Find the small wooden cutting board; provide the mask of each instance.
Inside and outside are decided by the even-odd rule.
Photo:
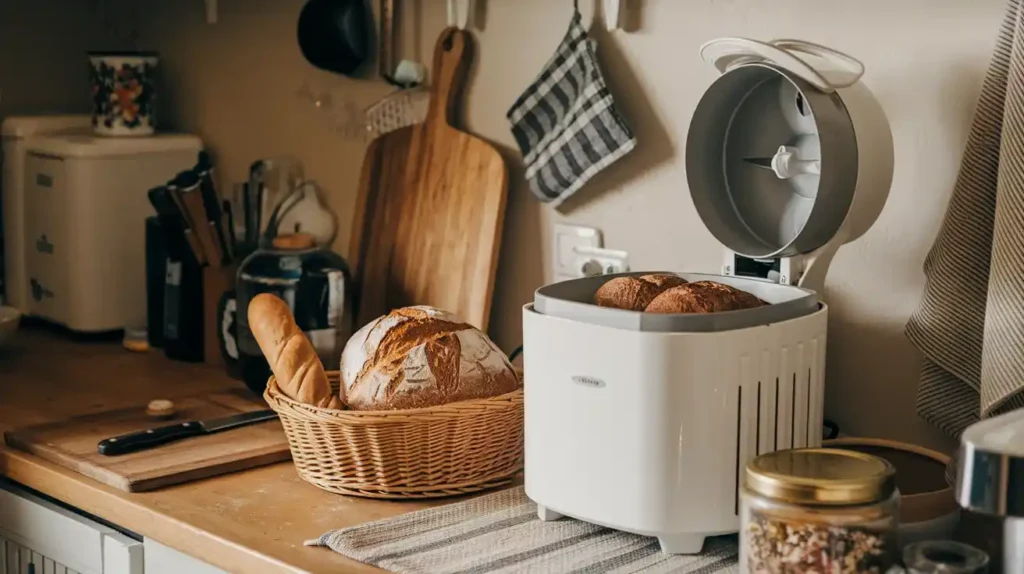
[[[276,420],[253,424],[213,434],[184,439],[158,447],[119,456],[105,456],[96,452],[99,440],[145,429],[192,420],[203,420],[263,409],[267,406],[247,396],[245,390],[200,397],[188,398],[176,401],[177,414],[170,420],[157,420],[145,414],[145,406],[94,413],[57,422],[15,429],[5,433],[5,441],[10,446],[30,453],[126,492],[140,492],[291,459],[289,447],[280,422]]]

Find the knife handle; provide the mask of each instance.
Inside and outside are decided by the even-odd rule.
[[[98,444],[98,452],[103,455],[112,456],[120,455],[161,445],[177,440],[200,435],[205,432],[199,422],[189,421],[179,424],[166,426],[127,434],[102,440]]]

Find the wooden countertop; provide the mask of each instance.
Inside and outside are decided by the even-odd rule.
[[[315,538],[329,530],[354,525],[448,502],[389,502],[333,495],[300,480],[290,461],[144,493],[126,493],[0,444],[0,475],[94,515],[231,572],[369,572],[378,570],[344,558],[328,549],[304,547],[302,541]],[[242,386],[219,369],[170,361],[158,349],[144,354],[130,353],[115,343],[78,343],[41,327],[23,328],[10,348],[0,349],[0,430],[58,420],[77,415],[144,404],[155,398],[178,398]]]

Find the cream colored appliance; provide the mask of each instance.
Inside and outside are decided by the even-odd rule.
[[[91,115],[58,115],[54,116],[14,116],[6,118],[0,125],[0,142],[2,146],[2,178],[0,182],[0,211],[2,215],[2,237],[3,251],[1,255],[3,275],[2,279],[5,304],[26,312],[28,297],[25,267],[24,210],[24,166],[27,149],[33,136],[58,133],[91,133]]]
[[[33,136],[26,147],[23,190],[25,283],[21,286],[27,291],[26,313],[60,324],[74,331],[99,332],[146,325],[145,255],[144,220],[154,213],[146,193],[194,165],[203,144],[192,135],[163,135],[139,138],[105,138],[88,135],[55,135]]]

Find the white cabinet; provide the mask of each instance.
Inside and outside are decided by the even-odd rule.
[[[7,483],[0,482],[0,574],[143,574],[143,543],[116,530],[49,502]]]
[[[0,478],[0,574],[227,574],[226,572],[190,556],[172,549],[150,538],[140,541],[119,531],[45,500]]]
[[[145,574],[227,574],[226,572],[166,546],[150,538],[144,538]]]

